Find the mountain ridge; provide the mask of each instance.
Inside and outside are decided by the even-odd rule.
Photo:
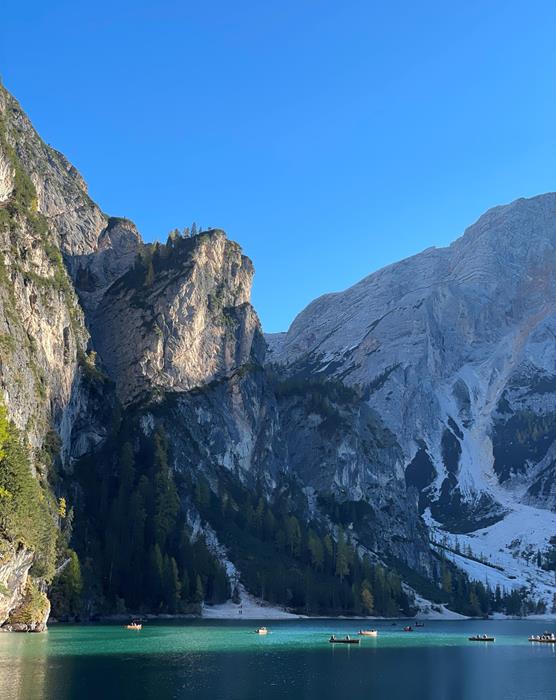
[[[446,533],[465,535],[467,546],[476,546],[472,532],[489,539],[489,528],[523,510],[526,504],[540,508],[540,512],[529,511],[529,518],[541,514],[548,530],[522,538],[517,521],[509,528],[507,546],[516,541],[526,550],[549,552],[554,528],[554,409],[553,380],[556,370],[553,340],[556,306],[556,292],[552,272],[556,263],[556,195],[549,193],[491,209],[447,248],[429,250],[368,276],[344,292],[319,298],[298,315],[286,334],[270,338],[270,363],[291,374],[311,371],[361,387],[368,401],[400,443],[407,481],[420,489],[420,507],[430,526]],[[496,558],[500,540],[491,555]]]
[[[193,236],[172,233],[165,244],[145,244],[131,220],[106,216],[89,197],[82,178],[63,156],[44,144],[17,103],[1,88],[0,192],[3,202],[0,241],[5,274],[0,277],[1,388],[11,423],[8,457],[18,469],[0,470],[1,486],[10,495],[20,479],[30,497],[46,504],[35,536],[27,539],[21,527],[33,506],[22,498],[0,501],[0,623],[42,630],[48,613],[43,592],[48,591],[57,616],[68,619],[126,610],[140,612],[199,612],[203,602],[220,603],[247,593],[301,613],[413,615],[421,595],[469,614],[547,604],[552,590],[542,574],[515,597],[511,577],[504,578],[505,597],[466,576],[431,538],[452,537],[448,517],[468,521],[474,526],[505,522],[507,505],[483,488],[480,502],[468,504],[465,475],[473,477],[468,456],[481,390],[496,380],[496,363],[451,385],[455,367],[474,371],[497,335],[488,324],[499,315],[499,289],[472,289],[469,279],[427,297],[412,287],[417,273],[434,286],[435,275],[447,267],[446,254],[434,249],[365,278],[347,303],[343,292],[314,301],[309,316],[298,315],[279,353],[267,352],[259,320],[249,300],[254,266],[237,245],[216,228]],[[516,386],[501,382],[496,398],[507,388],[509,403],[524,410],[496,414],[500,429],[526,435],[531,400]],[[540,484],[531,499],[546,499],[553,475],[545,453],[529,470]],[[535,284],[509,286],[516,306],[504,322],[513,333],[515,318],[531,321],[518,293],[534,294]],[[478,356],[463,353],[464,338],[486,342]],[[499,473],[518,474],[501,446]],[[537,458],[542,448],[527,433],[523,448]],[[49,544],[48,561],[42,561],[36,543],[40,536]],[[535,358],[533,333],[523,331],[523,343]],[[552,423],[534,423],[534,435],[550,433]],[[446,325],[448,343],[463,352],[450,357],[444,339]],[[548,525],[541,544],[548,561]],[[543,409],[548,416],[552,399],[544,397]],[[537,373],[543,388],[552,380]],[[416,342],[408,355],[407,337]],[[553,292],[548,280],[541,292]],[[284,348],[295,351],[288,362]]]

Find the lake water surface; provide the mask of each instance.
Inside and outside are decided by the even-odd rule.
[[[425,622],[426,626],[408,634],[401,631],[404,623],[376,622],[371,625],[379,630],[378,638],[364,638],[359,646],[335,646],[328,643],[329,634],[355,634],[362,622],[342,620],[263,621],[272,632],[265,638],[253,634],[257,621],[195,621],[172,624],[149,623],[139,632],[128,631],[120,626],[52,626],[46,634],[0,634],[0,699],[40,700],[136,698],[194,698],[198,700],[302,699],[335,700],[353,697],[384,700],[556,700],[556,645],[529,644],[527,637],[553,628],[550,623],[533,621],[489,621]],[[468,642],[468,635],[485,632],[497,637],[494,644]]]

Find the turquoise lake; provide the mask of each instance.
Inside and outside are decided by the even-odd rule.
[[[265,637],[254,635],[257,621],[195,621],[165,624],[150,622],[138,633],[114,625],[52,626],[46,634],[0,634],[0,699],[48,699],[179,698],[238,700],[285,698],[292,699],[336,700],[351,697],[386,700],[556,700],[556,645],[529,644],[527,636],[553,629],[550,623],[534,621],[485,621],[431,622],[409,634],[402,631],[403,623],[377,622],[371,625],[379,630],[379,637],[363,639],[359,646],[335,646],[328,643],[329,634],[355,634],[363,623],[345,620],[265,621],[272,633]],[[468,635],[487,633],[497,637],[493,644],[468,642]]]

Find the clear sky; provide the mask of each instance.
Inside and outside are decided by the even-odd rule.
[[[343,289],[377,268],[432,245],[447,245],[488,207],[556,188],[556,5],[555,1],[468,0],[464,2],[316,0],[120,1],[3,0],[0,27],[0,72],[5,84],[21,102],[45,140],[66,154],[88,180],[91,195],[107,213],[134,218],[146,240],[165,239],[170,229],[192,223],[224,228],[256,263],[253,300],[267,331],[283,330],[307,303],[322,293]]]

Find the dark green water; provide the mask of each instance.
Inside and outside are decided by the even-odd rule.
[[[139,633],[116,626],[58,626],[41,635],[0,634],[0,699],[60,699],[181,698],[239,700],[284,698],[326,700],[352,697],[387,700],[556,700],[556,647],[552,645],[531,645],[526,636],[553,628],[547,622],[501,621],[426,622],[426,627],[405,634],[401,624],[375,623],[380,637],[364,639],[358,647],[329,645],[328,635],[355,633],[361,624],[357,621],[267,621],[271,634],[265,638],[253,634],[257,622],[194,621],[180,624],[149,624]],[[476,632],[496,635],[495,644],[470,643],[466,637]]]

